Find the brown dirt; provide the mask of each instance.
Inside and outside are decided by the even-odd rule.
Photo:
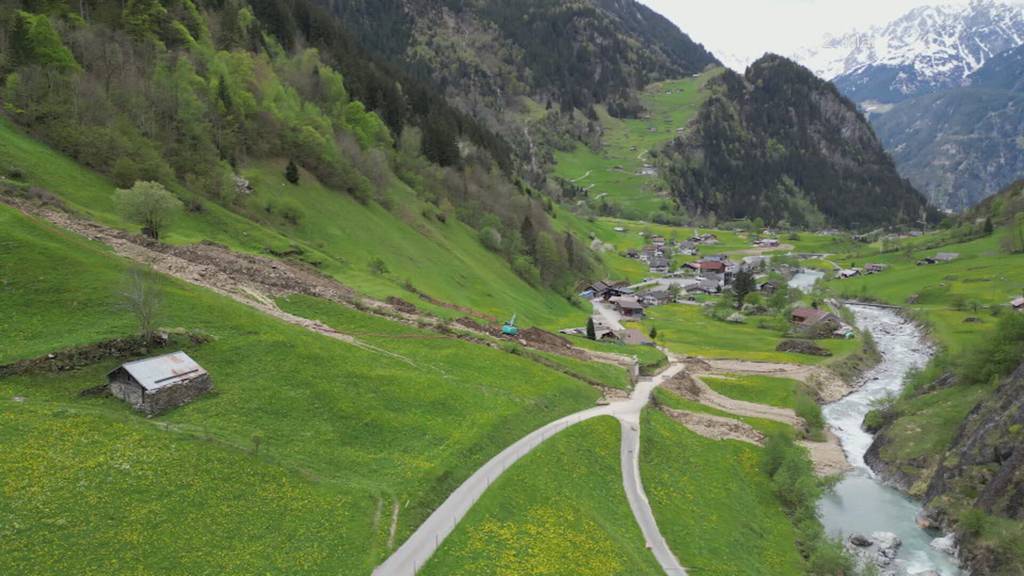
[[[827,431],[827,438],[825,442],[800,441],[800,445],[807,449],[814,465],[815,473],[819,476],[829,476],[842,473],[852,468],[847,459],[838,439],[831,431]]]
[[[710,360],[706,362],[708,369],[698,372],[712,374],[742,374],[772,376],[792,379],[805,383],[815,391],[823,404],[838,400],[855,391],[856,387],[845,382],[828,369],[818,366],[809,366],[779,363],[753,362],[733,360]]]
[[[720,410],[741,416],[760,418],[781,422],[792,426],[798,430],[805,428],[805,423],[792,410],[737,400],[721,395],[713,390],[697,376],[682,372],[664,385],[668,389],[686,398]]]
[[[0,378],[31,372],[58,372],[75,370],[111,359],[124,359],[135,358],[147,355],[153,347],[159,348],[174,344],[187,344],[197,345],[209,341],[205,335],[189,333],[185,334],[157,335],[150,341],[142,337],[118,338],[81,346],[60,350],[35,358],[19,361],[11,364],[0,366]]]
[[[662,407],[663,412],[698,435],[714,440],[734,440],[746,442],[759,446],[763,445],[764,435],[752,427],[740,421],[730,418],[671,409],[666,407]]]

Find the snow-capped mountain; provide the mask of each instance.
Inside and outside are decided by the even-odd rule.
[[[825,79],[833,80],[842,92],[856,101],[897,102],[912,96],[961,85],[968,76],[997,54],[1024,44],[1024,4],[999,2],[991,0],[975,0],[966,5],[923,6],[915,9],[889,24],[840,36],[827,37],[821,46],[804,50],[794,55],[795,59]]]

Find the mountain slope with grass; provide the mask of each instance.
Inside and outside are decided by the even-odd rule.
[[[743,76],[727,71],[710,85],[714,95],[705,102],[691,129],[672,145],[660,163],[679,203],[694,212],[715,215],[718,219],[761,218],[770,223],[786,223],[798,226],[823,226],[864,227],[917,221],[928,215],[924,198],[901,178],[867,122],[851,102],[842,97],[834,86],[815,77],[810,71],[782,57],[769,55],[752,64]]]

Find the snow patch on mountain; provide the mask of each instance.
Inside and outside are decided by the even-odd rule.
[[[904,94],[912,94],[932,89],[958,85],[995,55],[1024,44],[1024,3],[1008,3],[991,0],[975,0],[966,5],[925,6],[914,9],[891,23],[838,36],[827,36],[821,45],[795,53],[792,57],[824,79],[848,78],[853,84],[870,82],[869,78],[857,79],[857,75],[877,75],[878,69],[887,70],[894,90]]]

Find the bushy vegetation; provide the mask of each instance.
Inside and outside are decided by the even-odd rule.
[[[0,11],[0,24],[7,24],[10,33],[0,36],[6,47],[18,47],[17,57],[1,63],[3,108],[10,117],[79,162],[111,177],[123,189],[139,181],[157,182],[181,197],[191,213],[201,212],[208,201],[236,210],[248,192],[235,176],[247,163],[268,158],[289,158],[327,186],[364,204],[375,202],[392,209],[390,190],[397,179],[414,189],[442,222],[451,214],[481,231],[488,227],[501,236],[498,251],[524,279],[571,295],[579,278],[592,275],[595,263],[584,244],[553,230],[549,221],[550,203],[509,178],[508,154],[480,129],[413,81],[396,94],[404,114],[394,119],[391,96],[398,84],[375,91],[367,102],[367,64],[348,58],[356,48],[343,49],[345,34],[330,40],[319,35],[339,26],[332,16],[299,0],[286,17],[271,21],[265,17],[273,2],[198,2],[180,0],[165,5],[149,0],[127,4],[99,0],[78,11],[64,2],[30,7],[38,12]],[[303,210],[281,198],[269,207],[293,226],[302,222]],[[355,66],[352,79],[342,76],[337,67]],[[307,21],[293,18],[303,8]],[[306,29],[312,21],[323,28]],[[436,104],[429,113],[421,107]]]
[[[770,478],[774,492],[796,528],[798,535],[798,545],[807,562],[806,574],[810,576],[841,576],[855,573],[853,559],[843,552],[841,544],[830,540],[825,534],[817,516],[817,502],[828,488],[830,480],[823,480],[816,477],[813,470],[813,465],[804,449],[794,443],[790,436],[774,434],[767,437],[761,459],[761,468],[763,473]]]

